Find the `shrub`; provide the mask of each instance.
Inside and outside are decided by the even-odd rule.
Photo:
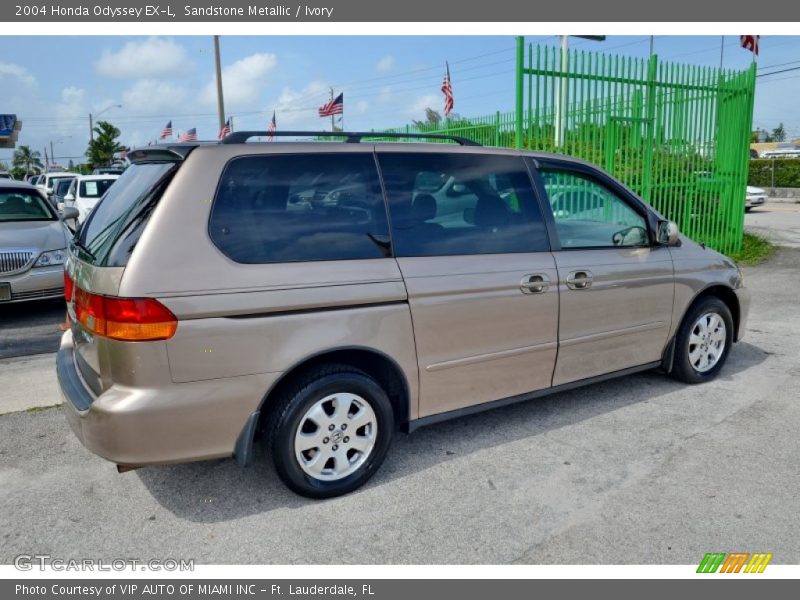
[[[755,159],[749,161],[749,169],[748,184],[760,187],[773,187],[773,179],[772,170],[774,165],[774,187],[800,187],[800,159],[780,158],[782,159]]]

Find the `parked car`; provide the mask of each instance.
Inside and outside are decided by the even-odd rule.
[[[762,188],[751,186],[747,186],[746,190],[745,211],[748,212],[754,207],[763,205],[767,201],[768,195],[766,190]]]
[[[78,223],[82,223],[95,206],[99,200],[119,177],[118,175],[90,175],[86,176],[80,176],[71,180],[69,190],[65,197],[65,205],[77,207],[79,214]]]
[[[0,171],[0,180],[11,180],[13,181],[15,179],[11,173],[7,171]]]
[[[67,209],[61,214],[57,213],[39,190],[30,184],[20,182],[2,181],[0,185],[0,304],[37,299],[62,297],[64,287],[64,265],[67,255],[66,247],[68,234],[61,219],[76,217],[76,209]]]
[[[52,197],[54,193],[56,183],[64,179],[71,180],[79,175],[75,173],[63,172],[49,172],[41,175],[36,185],[45,195],[49,200],[53,201]]]
[[[52,199],[57,209],[62,209],[64,206],[64,200],[74,180],[65,178],[60,180],[55,184]]]
[[[85,446],[125,470],[144,466],[233,456],[242,465],[251,464],[257,436],[281,479],[295,492],[318,499],[346,493],[364,484],[382,463],[396,432],[657,367],[686,383],[703,383],[716,377],[744,330],[750,300],[735,262],[688,239],[624,185],[595,166],[569,157],[483,147],[457,137],[458,144],[366,143],[367,134],[344,133],[350,143],[247,143],[267,132],[235,132],[219,143],[154,145],[128,154],[132,163],[88,217],[69,247],[66,294],[73,325],[62,339],[56,367],[70,426]]]
[[[92,170],[92,174],[97,175],[99,174],[104,175],[120,175],[124,172],[125,168],[118,166],[113,166],[111,167],[98,167]]]
[[[35,186],[37,183],[40,177],[40,175],[30,175],[27,179],[27,183],[28,183]]]

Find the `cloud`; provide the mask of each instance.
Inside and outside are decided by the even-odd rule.
[[[13,77],[26,86],[33,86],[36,82],[34,76],[23,67],[12,63],[8,63],[0,61],[0,80],[1,80],[7,77]]]
[[[239,60],[230,65],[224,67],[222,71],[223,94],[226,104],[235,105],[240,109],[242,105],[253,104],[259,99],[266,83],[266,76],[277,66],[277,55],[270,53],[257,53]],[[216,81],[213,76],[202,92],[202,98],[205,103],[211,105],[216,104]]]
[[[192,66],[187,57],[185,47],[171,40],[152,37],[146,40],[128,42],[117,52],[105,51],[99,60],[94,65],[96,73],[107,77],[132,79],[169,76],[184,72]]]
[[[73,86],[62,89],[60,102],[55,105],[54,113],[57,118],[56,128],[59,133],[62,134],[72,133],[73,123],[80,119],[87,118],[86,122],[88,127],[88,117],[89,109],[86,99],[86,93],[84,89]]]
[[[311,129],[320,129],[320,120],[316,109],[327,101],[327,92],[328,86],[318,81],[312,81],[307,86],[300,90],[289,88],[284,88],[278,98],[272,105],[276,113],[276,118],[278,122],[278,128],[285,130],[287,125],[300,123]]]
[[[425,108],[431,108],[440,112],[443,101],[442,102],[442,97],[434,94],[428,94],[426,95],[420,96],[410,104],[407,113],[414,118],[419,119],[424,119],[425,115]]]
[[[136,82],[123,93],[122,101],[125,111],[130,113],[153,114],[180,106],[186,98],[187,94],[185,89],[179,85],[171,82],[152,79],[143,79]]]
[[[394,57],[388,55],[383,57],[377,62],[376,67],[377,72],[388,72],[393,68],[394,64]]]
[[[362,100],[357,102],[355,107],[356,111],[356,113],[361,114],[363,114],[368,111],[369,105],[367,101]]]

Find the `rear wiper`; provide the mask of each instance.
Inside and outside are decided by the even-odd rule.
[[[73,245],[81,250],[87,254],[92,260],[96,260],[96,257],[77,237],[72,240]]]

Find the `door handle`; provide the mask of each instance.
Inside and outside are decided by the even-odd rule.
[[[549,288],[550,280],[545,274],[531,274],[523,277],[520,283],[520,288],[523,293],[528,294],[533,294],[544,293]]]
[[[587,270],[577,270],[569,273],[566,282],[569,289],[578,290],[588,289],[591,285],[593,280],[593,276],[591,272]]]

